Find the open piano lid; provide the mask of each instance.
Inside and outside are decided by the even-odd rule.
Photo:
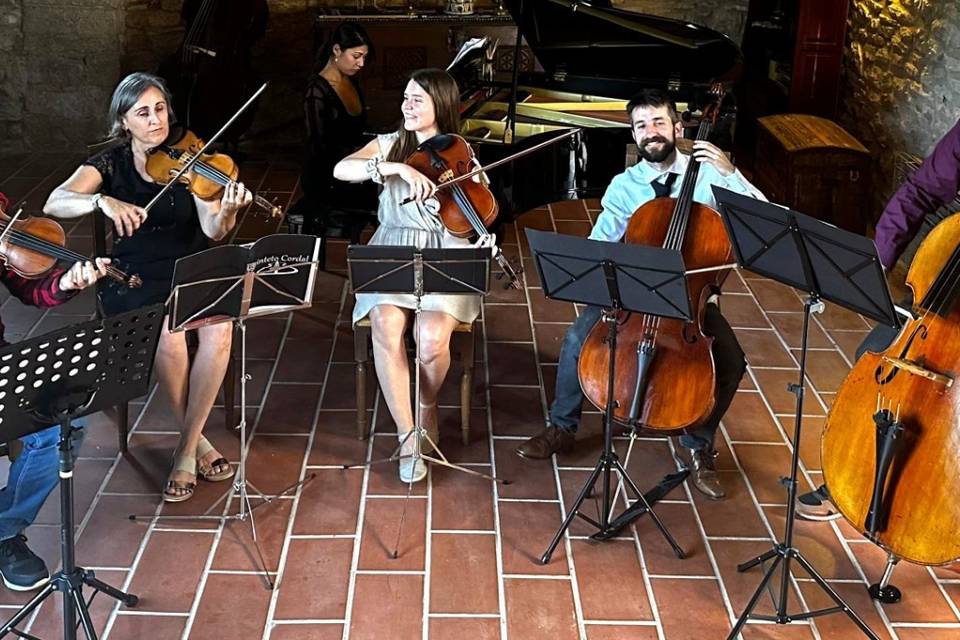
[[[734,42],[719,32],[687,22],[610,8],[609,0],[596,0],[590,3],[573,0],[503,0],[550,80],[568,82],[576,77],[602,82],[607,79],[613,80],[609,97],[631,97],[617,95],[614,85],[668,86],[672,84],[707,84],[722,77],[733,69],[740,59],[740,50]]]

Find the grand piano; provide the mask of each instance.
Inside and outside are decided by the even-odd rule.
[[[501,220],[510,219],[542,204],[567,199],[600,197],[612,178],[624,170],[631,140],[625,102],[644,87],[666,90],[682,109],[693,111],[703,103],[711,84],[731,79],[741,60],[738,46],[723,34],[692,23],[615,9],[605,0],[587,3],[574,0],[503,0],[540,65],[543,72],[513,72],[513,82],[491,80],[488,73],[481,73],[483,53],[462,58],[451,70],[462,89],[461,132],[474,146],[481,163],[487,163],[534,145],[574,126],[583,129],[581,134],[541,150],[491,172],[491,186],[501,205]],[[511,101],[515,81],[517,101]]]

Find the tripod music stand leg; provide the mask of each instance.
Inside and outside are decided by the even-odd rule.
[[[421,455],[421,459],[461,472],[495,482],[501,482],[504,484],[510,484],[510,482],[463,466],[450,462],[440,448],[438,443],[434,442],[428,432],[424,431],[423,438],[433,449],[435,455]]]
[[[0,638],[4,637],[13,631],[15,627],[28,617],[47,597],[54,593],[56,584],[52,581],[46,584],[35,596],[0,629]]]
[[[756,566],[765,562],[771,558],[779,555],[778,548],[774,547],[763,554],[743,563],[737,565],[737,572],[744,572]]]
[[[638,500],[642,502],[646,510],[661,533],[671,547],[674,553],[678,559],[684,559],[685,553],[675,540],[647,500],[643,493],[641,492],[618,459],[614,458],[614,463],[622,481],[625,481],[629,487],[637,496]]]
[[[605,465],[602,459],[595,467],[580,493],[568,512],[566,517],[549,545],[547,549],[541,557],[540,561],[542,565],[548,564],[558,544],[576,516],[582,504],[585,500],[596,482]]]
[[[879,640],[879,638],[865,622],[860,617],[842,598],[819,574],[799,551],[794,551],[793,555],[795,559],[820,587],[823,591],[827,593],[836,604],[860,629],[866,636],[872,640]]]
[[[82,579],[83,583],[92,588],[103,593],[112,598],[118,600],[128,607],[134,607],[139,603],[139,598],[135,595],[124,592],[96,578],[90,571],[85,571]]]
[[[407,492],[404,500],[397,531],[394,548],[390,558],[395,559],[399,558],[399,548],[408,504],[412,494],[413,480],[412,474],[410,478],[407,482]],[[416,435],[414,445],[414,453],[407,457],[413,457],[416,465],[416,461],[423,458],[421,451],[421,435]],[[400,445],[401,450],[403,445],[412,433],[416,433],[422,430],[420,427],[414,427],[404,438]]]
[[[727,640],[735,640],[748,620],[752,612],[773,576],[783,557],[777,552],[771,565],[767,570],[740,617],[727,637]]]
[[[97,640],[97,635],[88,610],[86,601],[83,598],[80,587],[71,591],[77,612],[79,613],[81,625],[83,626],[86,637],[90,640]],[[74,626],[74,638],[75,634],[76,625]]]

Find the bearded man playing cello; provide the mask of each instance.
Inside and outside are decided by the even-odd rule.
[[[622,240],[631,217],[638,208],[656,197],[677,197],[689,159],[676,150],[676,139],[682,136],[682,126],[674,102],[660,90],[646,90],[636,95],[627,105],[633,137],[642,160],[614,178],[601,200],[602,210],[590,234],[590,239],[617,242]],[[714,438],[721,419],[733,398],[745,370],[744,354],[731,327],[719,310],[718,295],[713,294],[707,303],[702,326],[705,333],[713,337],[712,352],[716,368],[716,407],[703,424],[680,436],[680,444],[689,454],[694,487],[709,498],[719,499],[725,496],[714,467]],[[557,377],[555,399],[550,409],[548,427],[516,448],[518,455],[525,458],[544,459],[560,451],[568,451],[573,447],[584,398],[578,375],[578,358],[587,335],[601,316],[601,309],[587,306],[566,333],[561,351]],[[692,200],[716,208],[711,186],[717,185],[742,194],[761,199],[766,199],[734,166],[720,149],[706,141],[694,142],[692,158],[701,163]]]

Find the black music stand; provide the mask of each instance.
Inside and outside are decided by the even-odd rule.
[[[765,553],[737,566],[740,573],[772,559],[771,564],[727,639],[735,639],[749,618],[784,624],[843,611],[871,640],[879,638],[822,577],[793,544],[802,413],[809,323],[811,314],[823,312],[824,299],[893,327],[899,326],[874,243],[869,239],[835,227],[814,218],[778,205],[754,199],[714,186],[713,190],[739,266],[806,292],[798,382],[788,384],[788,391],[796,395],[796,410],[790,478],[784,480],[788,493],[787,513],[784,540]],[[787,613],[791,560],[796,560],[837,606],[794,614]],[[776,616],[758,615],[752,612],[782,560],[783,564]]]
[[[456,295],[484,295],[489,291],[490,248],[455,248],[421,249],[411,246],[351,245],[348,249],[348,259],[350,290],[354,293],[391,293],[412,294],[416,297],[415,326],[419,333],[422,296],[429,294]],[[364,463],[343,465],[344,470],[409,458],[427,461],[470,475],[505,484],[510,482],[450,462],[423,427],[420,418],[420,342],[418,334],[415,340],[414,402],[416,407],[414,426],[399,443],[389,457]],[[406,508],[405,500],[396,542],[392,557],[396,559]],[[414,437],[414,453],[406,455],[400,453],[410,437]],[[421,451],[421,440],[428,442],[436,455],[426,454]],[[407,486],[407,499],[411,495],[413,480]]]
[[[603,320],[608,328],[607,343],[609,349],[607,399],[604,415],[604,446],[596,465],[541,559],[546,565],[576,515],[599,530],[592,538],[600,540],[611,538],[631,521],[647,512],[679,559],[685,554],[652,508],[651,499],[640,491],[625,469],[613,447],[612,438],[613,429],[615,360],[619,315],[621,311],[631,311],[654,316],[691,320],[692,315],[681,252],[654,247],[597,241],[527,229],[526,233],[546,297],[603,308]],[[643,508],[629,508],[617,518],[610,518],[615,498],[611,494],[611,471],[616,471],[622,481],[636,495]],[[581,513],[580,508],[602,474],[603,479],[599,521]],[[658,498],[684,480],[690,472],[682,471],[669,477],[669,488],[658,487],[647,493]],[[636,387],[641,390],[645,387],[642,369]]]
[[[83,591],[84,585],[132,607],[138,603],[137,596],[123,592],[97,579],[94,572],[77,566],[75,560],[73,497],[73,435],[78,429],[72,426],[73,420],[144,395],[149,391],[151,370],[164,315],[162,303],[106,318],[73,325],[0,349],[0,439],[10,441],[60,423],[59,457],[62,569],[52,575],[48,583],[0,629],[0,638],[12,633],[19,637],[33,637],[15,628],[57,590],[63,593],[63,638],[70,640],[76,639],[78,626],[82,625],[88,640],[97,638]]]
[[[240,440],[240,459],[231,487],[202,514],[190,515],[130,516],[130,520],[178,520],[249,521],[252,538],[261,564],[261,572],[268,590],[274,586],[260,547],[254,517],[254,510],[301,487],[315,477],[315,472],[285,488],[274,496],[265,495],[247,479],[246,464],[250,443],[247,438],[246,385],[250,378],[246,369],[246,319],[311,307],[321,241],[315,236],[292,234],[272,234],[249,245],[222,245],[177,260],[173,277],[173,289],[170,295],[169,327],[171,332],[191,330],[207,325],[230,322],[241,335],[241,415],[238,429]],[[235,495],[239,501],[238,513],[213,515],[217,506]],[[253,506],[248,487],[261,502]]]

